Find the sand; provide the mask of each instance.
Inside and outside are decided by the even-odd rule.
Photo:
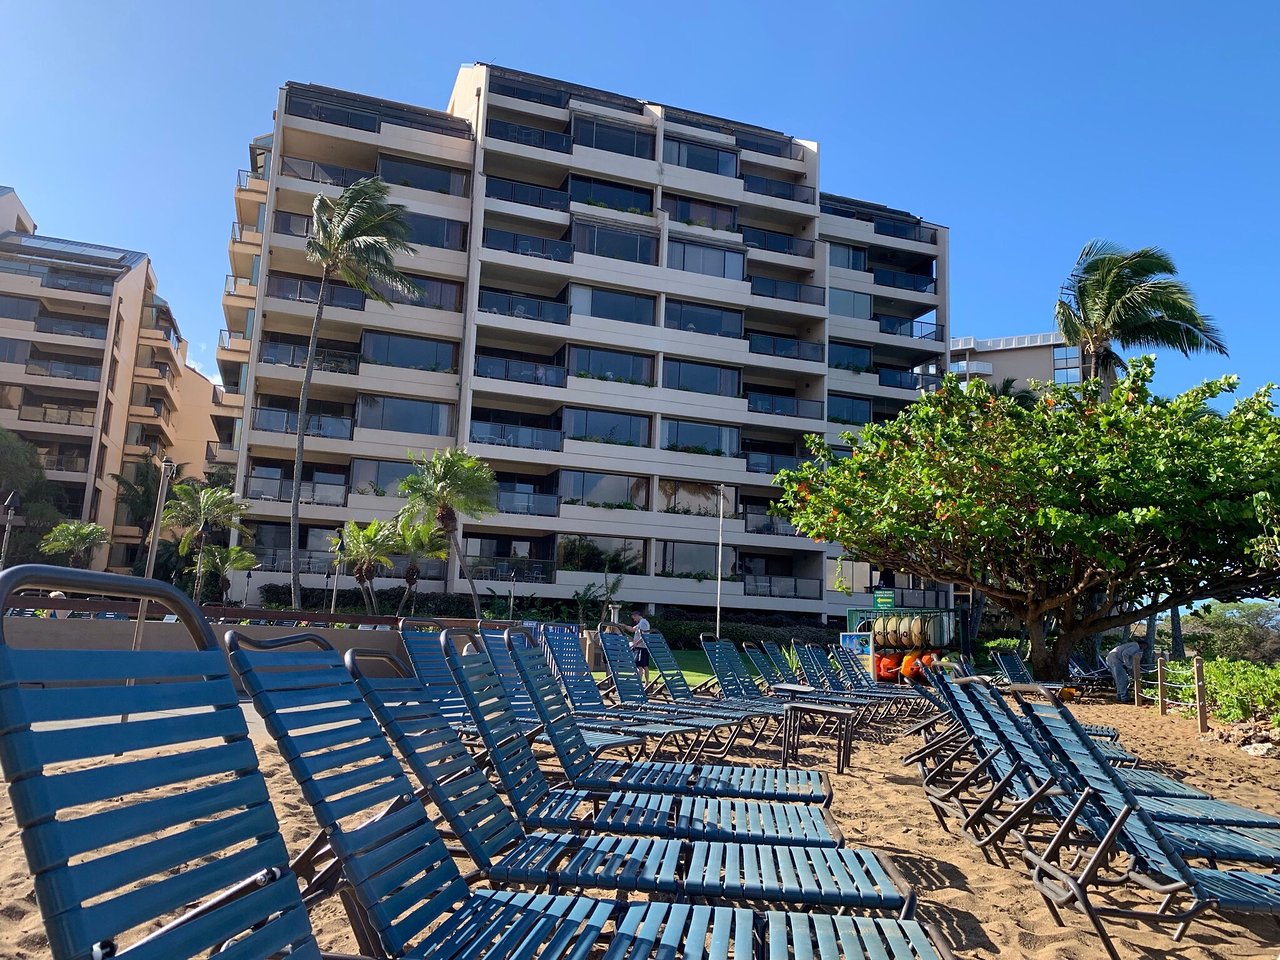
[[[893,856],[919,894],[919,919],[938,925],[961,958],[1027,957],[1042,960],[1105,956],[1086,919],[1078,914],[1066,914],[1066,927],[1057,927],[1020,867],[1006,868],[985,861],[981,852],[960,835],[944,833],[930,811],[914,769],[902,767],[899,759],[919,742],[884,731],[864,732],[856,745],[851,773],[833,777],[836,792],[832,808],[851,846],[872,846]],[[1219,797],[1271,813],[1280,814],[1280,761],[1255,759],[1211,736],[1200,737],[1192,720],[1158,716],[1154,710],[1084,702],[1074,707],[1083,720],[1118,726],[1125,744],[1145,758],[1161,758],[1162,768]],[[1175,956],[1184,960],[1274,960],[1280,956],[1280,919],[1258,917],[1229,921],[1213,914],[1193,926],[1182,942],[1175,945],[1165,931],[1115,921],[1109,926],[1122,957]],[[0,960],[36,960],[49,954],[20,842],[13,827],[7,796],[0,796]],[[313,835],[314,824],[278,754],[269,742],[255,738],[287,845],[295,852]],[[345,915],[335,899],[313,910],[312,919],[324,949],[355,952]],[[833,770],[830,742],[806,744],[800,764]],[[757,762],[777,761],[776,749],[765,748],[739,757]]]

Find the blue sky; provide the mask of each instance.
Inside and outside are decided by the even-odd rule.
[[[246,165],[248,139],[270,129],[276,90],[286,80],[313,82],[443,108],[459,63],[483,60],[772,127],[821,143],[823,184],[827,189],[904,208],[952,228],[952,333],[985,336],[1051,330],[1053,301],[1080,248],[1091,237],[1166,248],[1228,340],[1230,358],[1162,358],[1156,386],[1169,393],[1226,371],[1239,373],[1245,390],[1279,378],[1273,347],[1276,232],[1280,219],[1280,117],[1274,43],[1280,32],[1280,4],[1222,0],[1211,5],[1089,0],[1070,4],[911,2],[754,3],[463,3],[438,11],[434,3],[211,4],[59,2],[5,4],[5,94],[0,100],[0,182],[16,187],[43,233],[148,251],[198,364],[212,369],[236,170]]]

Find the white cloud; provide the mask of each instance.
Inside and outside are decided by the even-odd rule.
[[[188,358],[187,365],[196,372],[206,377],[214,384],[221,386],[222,382],[220,371],[215,369],[211,371],[205,369],[204,365],[199,361]]]

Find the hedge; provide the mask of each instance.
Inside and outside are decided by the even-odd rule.
[[[838,643],[840,630],[807,626],[773,627],[754,624],[721,622],[721,638],[738,643],[772,641],[786,646],[794,638],[805,642]],[[661,617],[651,617],[650,622],[653,629],[663,634],[671,647],[679,649],[700,649],[700,633],[714,633],[715,627],[714,621],[676,620]]]

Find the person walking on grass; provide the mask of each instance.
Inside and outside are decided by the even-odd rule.
[[[650,624],[641,611],[631,611],[632,626],[622,625],[623,629],[631,632],[631,638],[629,644],[635,665],[641,674],[643,683],[647,688],[649,681],[650,653],[647,644],[646,636],[651,629]]]
[[[1129,703],[1129,684],[1134,658],[1145,653],[1148,641],[1145,636],[1118,645],[1110,650],[1106,656],[1106,664],[1114,680],[1118,703]]]

